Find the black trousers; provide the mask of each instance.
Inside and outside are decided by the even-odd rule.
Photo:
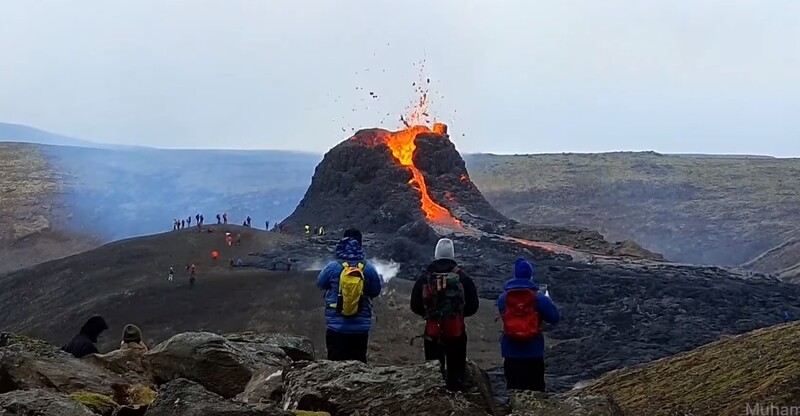
[[[326,337],[327,359],[333,361],[344,361],[351,360],[360,361],[366,363],[368,346],[369,333],[346,333],[338,332],[328,329],[326,332]]]
[[[543,357],[538,358],[506,358],[504,361],[504,371],[508,390],[524,390],[545,392],[545,367]]]
[[[467,374],[466,370],[467,350],[467,337],[465,333],[459,338],[444,340],[430,339],[426,337],[424,342],[425,360],[438,360],[440,364],[447,389],[451,391],[464,391],[465,389]]]

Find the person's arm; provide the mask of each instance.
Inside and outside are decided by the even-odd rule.
[[[559,313],[556,306],[548,296],[538,295],[537,298],[537,310],[542,319],[546,322],[552,324],[556,324],[559,320]]]
[[[371,298],[375,298],[380,296],[382,287],[382,281],[380,276],[376,269],[371,264],[367,264],[364,269],[365,276],[366,280],[366,294]]]
[[[426,314],[424,305],[423,292],[423,287],[425,283],[424,279],[418,278],[415,283],[412,289],[410,301],[410,307],[412,312],[420,316],[425,317]]]
[[[465,302],[463,315],[466,317],[473,316],[479,310],[480,302],[477,290],[473,280],[468,275],[462,271],[460,274],[460,280],[464,290]]]
[[[317,280],[317,285],[320,289],[325,290],[330,290],[332,286],[331,281],[332,276],[334,272],[335,263],[331,262],[322,269],[319,274]]]
[[[498,298],[497,302],[498,310],[501,315],[505,312],[505,307],[506,307],[505,303],[505,299],[506,295],[504,291]]]

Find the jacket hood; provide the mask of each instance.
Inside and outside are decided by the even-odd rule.
[[[513,278],[505,282],[504,290],[517,289],[521,288],[534,289],[538,289],[538,284],[531,279],[523,278]]]
[[[335,251],[336,259],[350,261],[360,261],[365,259],[365,255],[360,243],[356,239],[349,237],[340,239],[336,246]]]
[[[85,336],[90,339],[93,343],[96,343],[98,337],[101,333],[109,328],[107,324],[103,318],[99,316],[93,316],[82,326],[80,330],[80,334]]]
[[[430,273],[446,273],[451,271],[458,266],[457,261],[450,259],[439,259],[434,261],[427,266],[427,271]]]

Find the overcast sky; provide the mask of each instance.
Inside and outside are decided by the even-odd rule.
[[[800,157],[800,0],[631,0],[539,1],[397,0],[109,1],[105,0],[49,1],[0,0],[0,121],[19,123],[71,136],[103,142],[167,147],[289,149],[323,152],[360,127],[399,127],[398,117],[416,97],[412,83],[419,79],[421,62],[431,82],[431,113],[450,126],[451,137],[462,152],[530,153],[535,152],[638,150],[690,153],[752,153]]]

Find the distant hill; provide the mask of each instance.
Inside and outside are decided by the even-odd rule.
[[[627,415],[687,415],[704,416],[788,414],[789,406],[796,407],[800,397],[800,362],[796,359],[800,351],[800,322],[787,325],[779,325],[727,338],[681,354],[631,368],[612,372],[591,383],[583,389],[582,394],[599,394],[611,397]],[[770,410],[770,406],[774,406],[779,410]]]
[[[764,273],[769,273],[777,276],[786,281],[790,281],[800,283],[800,232],[797,237],[793,237],[775,247],[768,250],[759,256],[743,265],[744,268]]]
[[[69,146],[100,147],[104,145],[86,140],[79,139],[48,132],[24,125],[0,122],[0,142],[34,143],[39,144]]]
[[[472,179],[492,205],[505,215],[530,224],[578,226],[598,230],[609,240],[631,239],[671,260],[703,264],[740,265],[790,238],[797,226],[796,219],[800,217],[800,159],[741,156],[668,155],[652,152],[620,152],[604,154],[470,155],[465,157]]]

